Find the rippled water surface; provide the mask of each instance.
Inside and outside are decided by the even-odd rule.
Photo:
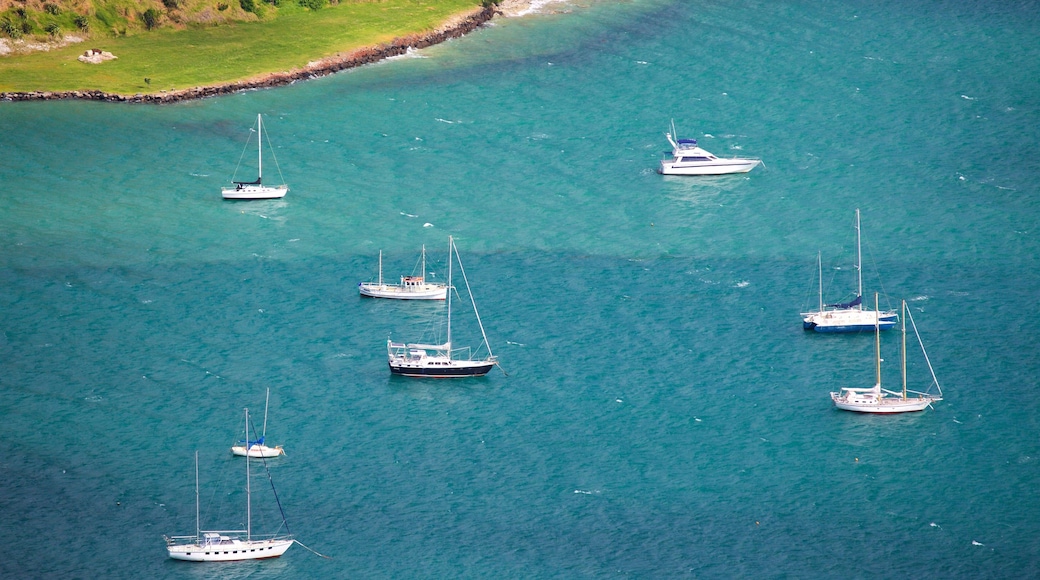
[[[636,2],[546,6],[542,14],[504,21],[415,55],[288,87],[162,107],[83,103],[0,103],[0,437],[8,447],[0,464],[1,576],[138,578],[753,577],[1028,577],[1040,567],[1037,326],[1040,279],[1040,136],[1040,12],[1029,2]],[[828,391],[874,384],[872,335],[826,336],[803,332],[798,313],[816,302],[816,254],[822,253],[828,301],[852,296],[855,208],[863,213],[865,291],[896,307],[908,300],[946,397],[926,412],[885,418],[834,411]],[[492,348],[503,364],[486,378],[452,382],[391,378],[384,359],[386,337],[410,341],[443,327],[444,305],[361,300],[355,285],[375,277],[380,249],[388,279],[410,273],[425,243],[434,278],[444,279],[447,235],[455,236]],[[268,440],[288,450],[269,467],[293,534],[330,561],[296,547],[275,561],[194,565],[167,560],[162,535],[195,533],[193,453],[200,451],[202,527],[232,529],[245,524],[243,466],[227,450],[239,436],[243,406],[259,417],[270,386]],[[663,177],[655,172],[670,122],[715,154],[760,156],[765,164],[746,175],[702,179]],[[237,203],[221,201],[257,112],[263,114],[274,147],[264,174],[284,177],[292,189],[284,200]],[[281,520],[262,468],[253,477],[254,532],[277,532]],[[898,331],[883,336],[883,381],[898,386]],[[477,346],[480,332],[465,305],[453,320],[455,344]],[[910,349],[910,381],[920,387],[929,381],[922,359]]]

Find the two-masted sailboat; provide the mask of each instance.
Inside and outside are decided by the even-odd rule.
[[[392,374],[413,377],[454,378],[486,375],[497,363],[497,359],[492,353],[459,255],[453,239],[449,236],[449,248],[447,296],[447,340],[444,344],[397,343],[388,338],[387,343],[388,364]],[[482,347],[486,349],[486,356],[477,359],[469,348],[455,349],[452,342],[452,285],[453,263],[457,259],[483,339],[476,352],[482,352]]]
[[[876,384],[869,388],[842,388],[837,392],[829,393],[834,404],[839,409],[864,413],[878,413],[885,414],[922,411],[933,403],[942,400],[942,392],[916,326],[904,300],[902,304],[902,392],[887,390],[882,387],[881,374],[880,331],[880,316],[876,316],[875,329],[875,348]],[[912,391],[907,388],[906,321],[907,317],[910,320],[933,381],[925,391]],[[939,394],[932,394],[931,389],[933,385]],[[877,294],[874,301],[877,305]]]
[[[360,295],[368,297],[409,300],[445,300],[447,293],[447,285],[438,283],[431,283],[426,280],[426,254],[425,247],[423,244],[421,258],[421,276],[402,276],[399,284],[384,284],[382,262],[382,250],[379,254],[379,267],[378,282],[363,282],[358,284]]]
[[[222,195],[223,199],[242,200],[269,199],[283,198],[289,190],[283,179],[283,184],[274,186],[263,184],[263,142],[267,135],[263,126],[262,117],[259,113],[257,117],[256,130],[258,141],[258,175],[256,181],[235,181],[232,176],[233,187],[222,187]],[[280,168],[278,174],[281,178]],[[277,159],[275,162],[277,168]]]
[[[257,535],[252,533],[250,456],[246,454],[246,530],[202,530],[200,522],[198,452],[195,455],[196,534],[192,536],[178,536],[166,537],[169,558],[197,562],[230,561],[272,558],[283,555],[296,541],[291,535]],[[246,439],[249,439],[250,426],[248,409],[245,409]],[[283,526],[288,530],[283,514]]]

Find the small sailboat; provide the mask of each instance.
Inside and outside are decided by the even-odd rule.
[[[748,172],[761,163],[761,159],[751,158],[720,158],[700,147],[695,139],[681,139],[677,137],[673,121],[670,133],[666,133],[666,138],[673,148],[670,153],[664,152],[672,158],[661,160],[658,172],[664,175],[694,175],[709,176]]]
[[[262,176],[263,168],[263,151],[262,144],[266,137],[270,147],[270,141],[263,126],[262,115],[257,114],[256,131],[258,139],[258,173],[256,181],[236,181],[232,178],[233,187],[222,187],[222,195],[224,199],[241,200],[270,199],[283,198],[288,191],[288,186],[284,184],[274,186],[264,185]],[[278,174],[281,178],[280,168]],[[276,167],[278,161],[275,159]],[[248,140],[246,146],[248,147]]]
[[[497,358],[493,355],[478,313],[474,299],[453,238],[449,236],[448,289],[453,291],[452,280],[452,264],[457,258],[483,339],[478,351],[485,346],[488,354],[482,358],[475,358],[469,348],[461,349],[453,349],[452,338],[452,292],[447,292],[447,342],[442,344],[396,343],[388,338],[387,343],[388,364],[392,374],[413,377],[450,378],[481,376],[486,375],[497,362]],[[465,357],[461,352],[466,351]]]
[[[803,329],[824,333],[864,332],[874,330],[876,322],[881,331],[894,327],[897,321],[897,314],[893,311],[876,312],[862,309],[862,264],[861,243],[860,210],[856,208],[857,275],[858,279],[857,294],[854,300],[847,303],[824,304],[823,299],[822,272],[822,261],[818,253],[819,291],[819,307],[817,311],[800,313],[803,319]]]
[[[246,439],[231,447],[232,453],[237,456],[245,456],[257,458],[263,457],[270,458],[286,454],[282,446],[269,447],[265,443],[268,414],[270,390],[268,387],[267,392],[267,400],[265,404],[265,410],[263,428],[260,438],[256,440],[249,440],[248,431],[246,434]]]
[[[173,559],[197,562],[231,561],[260,559],[280,557],[296,542],[291,535],[253,535],[251,528],[252,512],[251,508],[250,461],[248,455],[246,462],[246,530],[202,530],[200,522],[199,497],[198,452],[195,453],[196,483],[195,489],[196,501],[196,534],[192,536],[179,536],[165,537],[169,557]],[[249,413],[245,409],[247,440],[249,429]],[[283,526],[288,529],[283,513]]]
[[[426,253],[425,248],[423,244],[421,258],[421,276],[402,276],[399,284],[387,284],[383,282],[382,250],[379,254],[379,267],[378,282],[365,282],[359,283],[359,291],[361,296],[380,298],[411,300],[445,300],[447,293],[447,286],[443,284],[426,282]]]
[[[842,388],[837,392],[830,393],[833,403],[838,409],[856,412],[886,414],[921,411],[935,402],[942,400],[942,391],[924,347],[923,342],[904,300],[902,304],[902,392],[897,392],[882,388],[881,376],[880,323],[875,324],[875,338],[876,384],[870,388]],[[913,391],[907,389],[906,318],[910,319],[933,381],[925,391]],[[932,385],[936,388],[938,394],[931,394]]]

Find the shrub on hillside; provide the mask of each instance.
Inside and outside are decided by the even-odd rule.
[[[20,28],[13,23],[7,18],[2,19],[4,20],[0,20],[0,32],[12,38],[19,38],[21,34]]]
[[[60,14],[61,10],[57,5],[49,3],[43,5],[46,12],[52,15],[56,15]]]
[[[162,0],[163,5],[169,10],[177,9],[178,5],[178,0]]]
[[[243,10],[247,12],[253,12],[255,8],[255,4],[254,0],[239,0],[240,5]]]
[[[298,0],[298,4],[311,10],[318,10],[322,8],[328,4],[328,0]]]
[[[54,22],[50,22],[43,28],[49,35],[54,36],[59,36],[61,33],[61,29],[60,25]]]
[[[89,26],[89,22],[86,16],[82,15],[77,15],[72,19],[77,28],[81,30],[87,30]]]
[[[151,30],[158,26],[161,16],[161,12],[154,8],[149,8],[142,14],[142,18],[145,24],[147,29]]]

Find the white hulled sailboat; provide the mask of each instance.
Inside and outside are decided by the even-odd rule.
[[[275,199],[284,197],[288,191],[288,186],[284,184],[275,186],[264,185],[262,176],[263,160],[262,144],[267,135],[263,126],[262,117],[259,113],[257,119],[258,153],[258,178],[254,181],[235,181],[232,177],[232,183],[236,186],[222,188],[222,195],[223,199],[242,200],[267,199]],[[278,161],[275,159],[276,167]]]
[[[251,511],[250,459],[247,454],[246,463],[246,530],[201,530],[200,522],[199,497],[198,451],[195,455],[196,532],[195,536],[178,536],[166,537],[168,556],[173,559],[197,562],[232,561],[262,559],[278,557],[285,553],[295,542],[291,535],[253,535],[251,529],[252,509]],[[246,439],[249,439],[249,413],[245,409]],[[288,529],[283,513],[283,525]]]
[[[935,402],[942,400],[942,392],[916,326],[904,300],[902,304],[902,354],[901,358],[902,384],[902,392],[896,392],[881,388],[880,324],[875,324],[875,338],[876,384],[870,388],[842,388],[837,392],[830,393],[834,405],[839,409],[864,413],[886,414],[921,411]],[[907,389],[906,318],[910,319],[933,381],[925,391],[912,391]],[[938,395],[931,394],[932,385],[936,388]]]
[[[412,300],[445,300],[447,293],[447,285],[438,283],[431,283],[426,281],[426,254],[425,247],[423,244],[421,258],[421,276],[402,276],[399,284],[387,284],[383,282],[382,267],[382,250],[379,254],[379,269],[378,282],[367,282],[359,283],[359,291],[361,296],[381,298]]]
[[[272,447],[265,444],[270,392],[268,387],[266,401],[263,427],[260,438],[256,440],[249,440],[247,432],[246,439],[231,447],[232,453],[237,456],[247,456],[257,458],[263,457],[268,458],[285,455],[285,451],[281,445]]]

